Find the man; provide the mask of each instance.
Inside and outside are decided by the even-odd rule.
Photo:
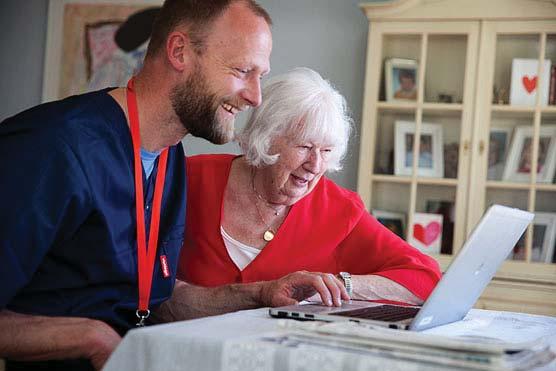
[[[339,280],[329,275],[298,272],[274,281],[210,288],[195,287],[175,280],[177,259],[183,239],[185,215],[185,168],[180,140],[187,134],[200,136],[218,144],[232,139],[235,114],[261,102],[260,78],[268,72],[271,48],[270,17],[256,3],[246,0],[166,0],[155,23],[143,69],[128,87],[95,92],[36,107],[0,123],[0,190],[4,199],[0,221],[0,357],[25,363],[8,362],[8,369],[38,366],[27,361],[62,360],[66,363],[47,362],[40,365],[44,369],[101,368],[126,331],[151,320],[161,322],[191,318],[262,306],[290,304],[318,292],[329,306],[349,297]]]

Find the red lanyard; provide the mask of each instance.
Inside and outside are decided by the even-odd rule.
[[[127,103],[134,156],[134,167],[136,203],[137,240],[138,274],[139,302],[136,314],[139,319],[137,326],[144,326],[144,322],[151,312],[148,310],[157,245],[161,208],[161,203],[164,186],[168,153],[168,148],[164,149],[160,155],[155,185],[150,228],[149,232],[148,247],[147,251],[144,209],[144,203],[142,162],[140,152],[140,141],[139,120],[136,97],[133,88],[133,79],[130,79],[127,86]]]

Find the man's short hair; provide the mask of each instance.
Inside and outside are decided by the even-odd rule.
[[[267,11],[253,0],[165,0],[165,1],[157,16],[153,25],[151,37],[147,52],[147,56],[155,56],[160,50],[165,48],[166,40],[169,34],[179,25],[185,25],[188,30],[188,35],[194,47],[196,53],[201,54],[204,48],[204,41],[208,29],[211,25],[232,3],[239,2],[243,3],[258,16],[264,18],[268,25],[272,25],[272,21]]]

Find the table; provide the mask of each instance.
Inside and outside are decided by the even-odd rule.
[[[268,317],[268,307],[200,319],[147,327],[129,331],[106,364],[104,370],[108,371],[117,370],[221,370],[240,371],[257,370],[266,371],[311,370],[325,371],[340,370],[355,370],[360,371],[377,369],[422,370],[440,369],[453,370],[453,367],[445,368],[403,360],[390,359],[333,349],[315,348],[311,351],[281,344],[275,341],[284,330],[279,327],[280,320]],[[556,351],[556,318],[516,313],[472,309],[464,320],[424,331],[432,334],[503,337],[505,340],[514,342],[530,340],[545,336],[553,351]],[[537,369],[540,370],[556,370],[556,361]],[[263,336],[268,340],[262,341]]]

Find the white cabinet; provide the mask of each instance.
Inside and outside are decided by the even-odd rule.
[[[548,180],[546,170],[556,159],[548,149],[556,147],[556,136],[550,136],[556,126],[556,107],[535,98],[530,106],[510,104],[509,99],[513,60],[518,59],[534,60],[535,69],[522,84],[534,84],[538,90],[551,83],[543,78],[541,61],[546,60],[556,66],[556,4],[548,1],[518,0],[446,0],[424,1],[407,0],[388,3],[371,3],[360,5],[369,20],[369,29],[357,190],[370,210],[388,211],[406,215],[404,237],[409,239],[416,213],[439,213],[443,215],[443,236],[439,253],[431,253],[445,269],[490,204],[497,203],[540,213],[534,225],[530,227],[478,302],[477,307],[513,310],[556,315],[556,267],[553,248],[547,258],[547,246],[542,246],[543,237],[551,230],[547,224],[556,213],[556,186],[553,175]],[[407,99],[394,99],[394,91],[411,89],[411,84],[403,81],[408,76],[415,82],[415,94],[406,94]],[[443,168],[442,173],[425,171],[440,161]],[[441,135],[434,134],[431,128],[439,128]]]

